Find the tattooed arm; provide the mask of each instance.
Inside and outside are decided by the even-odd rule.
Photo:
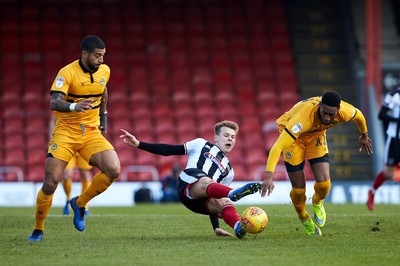
[[[79,102],[75,103],[69,103],[63,100],[65,98],[65,94],[61,92],[53,92],[51,93],[50,106],[51,110],[55,111],[64,112],[84,112],[93,108],[94,106],[91,99],[83,100]]]

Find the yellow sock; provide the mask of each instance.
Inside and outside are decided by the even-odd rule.
[[[83,179],[85,180],[81,180],[81,184],[82,188],[81,193],[82,195],[84,191],[90,186],[91,182],[91,180]],[[88,209],[88,204],[89,206],[88,202],[85,206],[86,209]]]
[[[93,180],[89,187],[77,198],[76,204],[80,207],[82,207],[86,205],[91,199],[105,191],[116,179],[112,179],[107,176],[104,173],[100,172],[93,177]]]
[[[305,206],[306,198],[306,193],[305,195],[306,189],[304,188],[292,188],[290,195],[292,202],[293,205],[295,209],[298,214],[299,219],[303,221],[308,219],[309,217],[309,215],[307,211],[306,210],[306,204]]]
[[[331,187],[331,183],[330,180],[326,180],[328,181],[319,182],[315,182],[314,187],[315,194],[313,195],[312,199],[312,203],[315,204],[320,204],[323,199],[325,199],[329,192]]]
[[[66,179],[68,180],[62,179],[62,181],[61,182],[67,198],[69,201],[71,198],[71,194],[72,184],[72,182],[73,184],[72,179]]]
[[[37,196],[36,203],[36,212],[35,219],[36,217],[34,229],[39,229],[43,231],[44,231],[44,222],[47,216],[52,204],[53,194],[49,195],[47,195],[43,193],[42,189],[40,189]]]

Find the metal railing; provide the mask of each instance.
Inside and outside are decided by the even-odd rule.
[[[18,176],[17,177],[18,182],[22,182],[24,181],[24,177],[23,172],[19,167],[13,166],[0,166],[0,181],[2,181],[2,174],[7,173],[14,173]]]
[[[152,177],[152,181],[159,181],[159,174],[158,170],[154,167],[149,165],[130,165],[132,166],[128,166],[122,169],[120,180],[123,182],[126,182],[128,178],[127,178],[129,173],[144,173],[148,172],[150,173]]]

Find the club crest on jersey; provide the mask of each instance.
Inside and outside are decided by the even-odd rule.
[[[293,129],[291,129],[293,133],[298,133],[302,131],[303,129],[302,124],[301,126],[300,122],[298,122],[291,128]]]
[[[211,160],[218,168],[222,174],[225,174],[226,172],[226,170],[220,161],[220,160],[210,153],[209,152],[205,152],[207,153],[204,153],[204,157]]]
[[[290,159],[291,157],[291,153],[290,152],[286,152],[286,155],[285,155],[287,159]]]
[[[103,87],[105,85],[105,81],[104,78],[100,78],[99,82]]]
[[[63,85],[65,81],[65,78],[61,77],[57,77],[56,80],[56,84],[55,84],[57,88],[61,88]]]
[[[57,144],[52,144],[51,146],[51,150],[56,150],[57,146]]]

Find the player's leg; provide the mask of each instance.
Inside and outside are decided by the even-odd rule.
[[[376,190],[381,186],[388,180],[392,179],[395,173],[395,169],[400,160],[400,151],[398,148],[400,144],[400,140],[392,138],[388,138],[385,144],[385,155],[384,159],[385,169],[379,172],[376,176],[368,192],[367,208],[372,211],[374,210],[374,198]]]
[[[63,214],[65,215],[69,215],[69,208],[71,196],[71,192],[73,180],[74,170],[76,164],[75,157],[75,156],[71,158],[71,159],[64,170],[62,177],[61,183],[63,188],[66,195],[66,204],[63,209]]]
[[[96,135],[89,137],[85,147],[79,151],[80,155],[86,160],[90,162],[90,165],[96,166],[101,171],[94,176],[92,181],[88,188],[79,196],[71,199],[71,206],[74,212],[74,225],[77,230],[82,231],[85,229],[85,207],[91,199],[105,191],[119,176],[121,167],[117,154],[110,143],[99,133],[96,137]],[[94,154],[90,157],[93,152]]]
[[[92,166],[90,166],[88,162],[81,157],[79,153],[77,153],[75,157],[76,157],[76,165],[78,168],[79,173],[80,177],[81,187],[81,194],[90,186],[92,177]],[[85,215],[89,215],[89,204],[86,204],[85,209]]]
[[[308,235],[321,235],[322,233],[320,229],[315,225],[306,209],[306,195],[305,178],[303,170],[300,170],[292,172],[288,172],[289,178],[292,184],[292,189],[290,193],[290,197],[293,205],[297,213],[299,218],[305,229]]]
[[[83,207],[93,198],[98,195],[105,191],[118,177],[120,173],[120,164],[116,151],[111,149],[102,151],[93,155],[90,161],[91,164],[99,168],[100,172],[95,175],[91,183],[87,189],[80,195],[77,201],[78,206]]]
[[[83,169],[79,168],[80,177],[81,185],[81,194],[90,186],[91,182],[92,175],[91,170]],[[88,202],[85,206],[85,215],[88,215],[89,213],[89,204]]]
[[[367,208],[371,211],[373,211],[375,206],[374,205],[374,199],[375,193],[378,189],[378,188],[382,186],[385,182],[393,177],[395,171],[395,167],[393,166],[386,165],[384,170],[380,171],[376,176],[371,186],[368,191],[367,206]]]
[[[43,184],[37,195],[36,203],[35,222],[34,229],[32,233],[28,238],[28,240],[33,241],[40,241],[42,238],[44,230],[44,223],[52,204],[53,195],[61,178],[64,169],[67,164],[67,162],[55,158],[49,157],[46,159],[45,170],[45,179]]]
[[[331,186],[329,171],[329,163],[325,162],[320,162],[318,163],[311,163],[311,167],[313,171],[315,179],[314,188],[314,194],[312,198],[312,201],[314,213],[314,217],[315,221],[319,227],[323,227],[326,222],[326,212],[322,201],[326,198],[329,193]]]
[[[240,223],[240,217],[231,201],[227,198],[218,199],[214,198],[210,198],[207,202],[207,207],[210,212],[216,214],[223,219],[226,224],[230,226],[234,230],[235,234],[238,238],[243,238],[246,233],[246,232],[242,227]]]
[[[330,179],[329,154],[328,146],[325,133],[317,138],[313,141],[307,144],[306,149],[306,157],[309,161],[313,172],[315,181],[314,186],[314,194],[312,198],[312,201],[314,213],[314,219],[318,227],[323,227],[326,222],[326,214],[323,202],[327,196],[330,190],[331,186]]]
[[[233,201],[237,201],[243,197],[253,194],[257,192],[261,189],[261,184],[257,182],[252,182],[245,185],[237,189],[233,190],[232,188],[214,181],[210,178],[206,176],[202,176],[204,177],[199,178],[197,182],[193,183],[193,184],[190,188],[190,193],[193,198],[223,198],[227,197]],[[181,175],[185,175],[185,173],[181,173]]]
[[[285,165],[292,186],[292,190],[290,192],[290,196],[293,205],[297,213],[299,218],[305,229],[307,234],[312,235],[318,235],[322,234],[321,230],[315,225],[306,209],[306,178],[304,172],[305,147],[302,143],[295,142],[292,146],[287,149],[283,150]]]

